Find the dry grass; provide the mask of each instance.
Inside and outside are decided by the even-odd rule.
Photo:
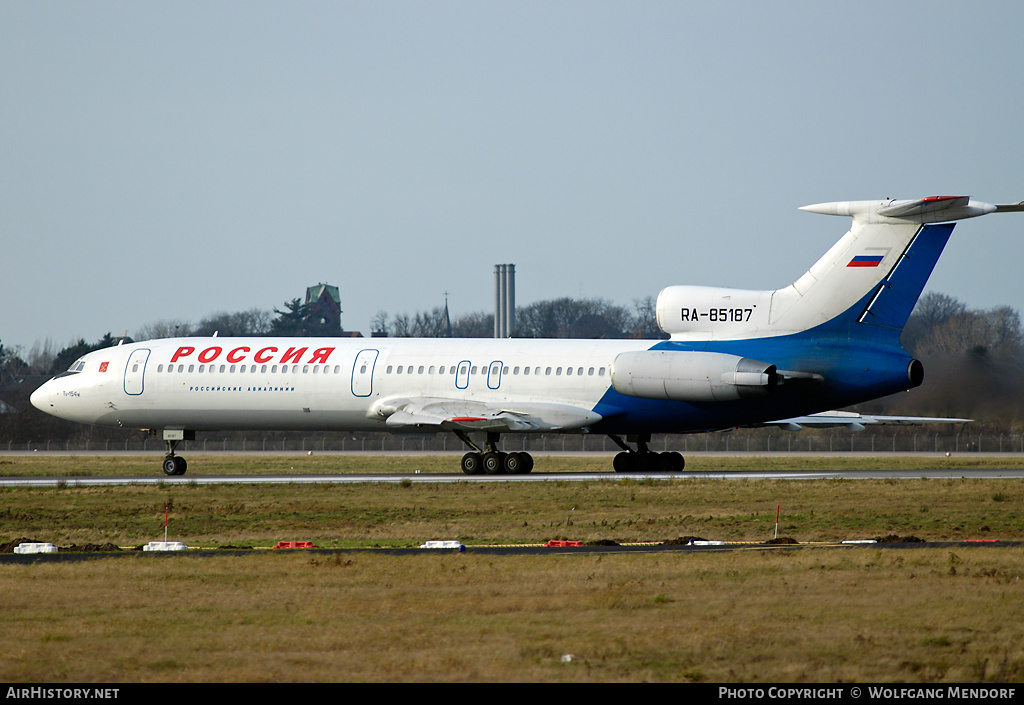
[[[50,682],[299,681],[580,681],[836,682],[1021,680],[1024,676],[1024,588],[1019,580],[1024,553],[1021,549],[877,550],[858,548],[723,554],[489,556],[469,553],[392,556],[365,554],[255,554],[239,558],[106,559],[74,564],[3,565],[0,569],[0,680]]]
[[[763,682],[1024,681],[1024,549],[965,546],[952,549],[829,548],[582,555],[500,556],[484,553],[254,552],[240,556],[138,555],[66,563],[0,564],[0,682],[330,681],[646,681]],[[1024,486],[1017,480],[801,481],[631,480],[611,475],[607,481],[518,483],[72,487],[0,489],[0,543],[21,535],[62,545],[91,542],[135,545],[163,537],[164,506],[171,504],[171,538],[194,546],[271,545],[279,540],[312,540],[325,547],[416,546],[426,539],[460,539],[469,545],[542,542],[550,538],[654,542],[687,535],[738,541],[764,541],[773,535],[776,505],[782,505],[781,533],[804,543],[895,534],[933,540],[1024,539]]]
[[[860,481],[704,480],[631,480],[611,476],[608,480],[587,482],[410,484],[374,483],[351,485],[146,485],[115,487],[0,488],[0,542],[25,536],[61,545],[108,542],[130,547],[163,537],[165,506],[170,506],[170,536],[191,546],[270,546],[282,540],[310,540],[323,547],[419,546],[426,539],[458,539],[468,544],[540,543],[555,538],[589,541],[658,542],[687,535],[732,541],[765,541],[773,536],[776,508],[781,505],[780,533],[804,543],[897,535],[932,540],[995,539],[1024,540],[1024,485],[1018,480],[864,480]]]

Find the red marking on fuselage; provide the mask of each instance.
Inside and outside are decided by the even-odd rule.
[[[326,347],[317,349],[309,353],[308,359],[302,360],[307,353],[308,347],[297,348],[291,347],[278,357],[276,361],[282,364],[327,364],[330,356],[335,351],[336,347]],[[210,363],[216,361],[224,352],[224,348],[219,346],[212,346],[202,350],[197,356],[199,363]],[[226,356],[226,361],[236,363],[246,361],[251,350],[249,346],[240,346],[229,350]],[[258,350],[252,357],[253,362],[266,363],[274,361],[278,348],[270,346]],[[191,357],[196,352],[196,348],[192,346],[180,346],[174,353],[171,358],[172,363]]]

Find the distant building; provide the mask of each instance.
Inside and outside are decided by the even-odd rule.
[[[306,328],[310,334],[328,336],[351,337],[362,337],[360,332],[353,331],[349,332],[343,331],[341,324],[341,302],[338,287],[328,284],[320,283],[314,286],[307,287],[305,302],[306,320]]]
[[[340,294],[336,286],[321,283],[315,286],[307,287],[305,302],[307,319],[314,328],[319,328],[326,335],[340,335],[342,330],[341,321]]]

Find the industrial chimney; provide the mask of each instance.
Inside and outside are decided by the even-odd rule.
[[[495,268],[495,299],[494,338],[508,338],[515,329],[515,264],[497,264]]]

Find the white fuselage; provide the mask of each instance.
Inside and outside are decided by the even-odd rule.
[[[138,428],[243,429],[384,430],[386,417],[374,411],[394,398],[440,398],[495,405],[545,403],[592,409],[611,387],[612,363],[619,352],[647,349],[657,341],[621,340],[448,339],[246,338],[180,338],[133,343],[90,353],[82,359],[81,370],[49,381],[33,395],[33,403],[51,413],[80,422]]]

